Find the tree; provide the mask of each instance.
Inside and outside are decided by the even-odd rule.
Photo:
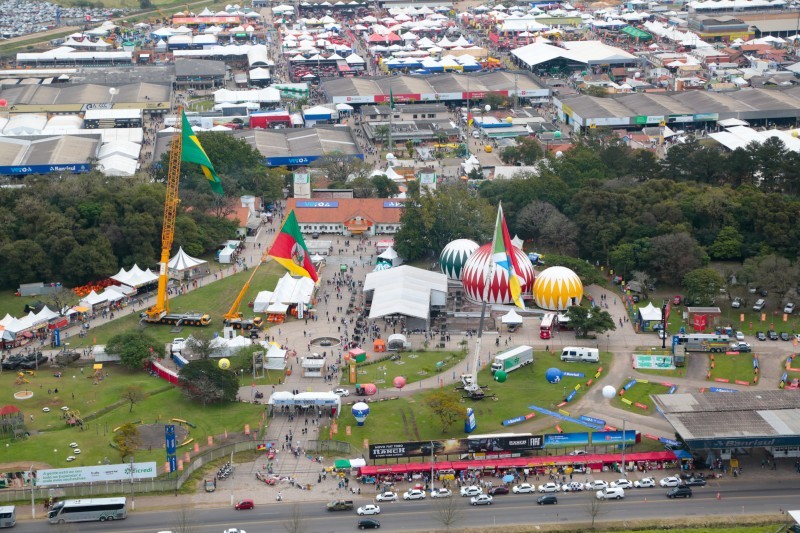
[[[721,275],[715,270],[711,268],[698,268],[687,273],[682,280],[682,286],[686,289],[687,297],[690,301],[699,298],[704,302],[711,302],[725,285],[725,281]]]
[[[209,359],[202,359],[189,362],[179,371],[179,385],[187,398],[205,405],[214,403],[231,402],[236,399],[239,387],[239,382],[234,372],[220,369],[216,361]]]
[[[460,404],[459,400],[453,396],[451,392],[441,389],[432,393],[426,397],[426,402],[429,408],[439,419],[442,429],[443,434],[457,421],[464,418],[466,413],[464,406]]]
[[[351,179],[355,179],[361,177],[369,177],[373,170],[372,165],[358,158],[338,153],[333,153],[315,161],[309,165],[310,168],[318,170],[331,182],[346,183]]]
[[[374,189],[375,196],[379,198],[388,198],[397,195],[400,191],[397,184],[385,175],[378,175],[371,178]]]
[[[687,273],[707,263],[708,257],[705,252],[691,235],[686,232],[662,235],[650,239],[650,246],[648,252],[648,272],[660,281],[677,286]]]
[[[136,384],[127,386],[123,393],[123,400],[129,403],[129,413],[132,413],[133,408],[135,404],[139,403],[144,400],[147,396],[141,386]]]
[[[374,132],[375,138],[377,143],[384,144],[388,144],[388,140],[390,133],[390,126],[385,124],[375,126]]]
[[[453,497],[438,498],[434,501],[432,515],[434,519],[444,526],[446,532],[456,527],[462,518],[463,509],[457,499]]]
[[[172,533],[191,533],[197,529],[193,519],[193,512],[185,506],[181,506],[174,514],[172,529]]]
[[[598,308],[588,309],[590,308],[579,306],[570,306],[566,313],[570,324],[575,330],[576,337],[588,337],[590,332],[594,332],[601,334],[607,331],[617,329],[613,317],[605,310]]]
[[[283,528],[288,533],[305,533],[308,529],[304,511],[299,505],[293,505],[291,513],[287,520],[283,522]]]
[[[135,424],[129,422],[120,426],[114,434],[113,441],[120,455],[121,460],[124,461],[135,453],[141,445],[141,438],[138,429]]]
[[[209,359],[215,354],[218,349],[213,342],[213,338],[203,332],[195,332],[186,340],[186,346],[191,352],[194,355],[201,359]]]
[[[52,310],[63,316],[68,309],[71,303],[76,300],[74,293],[70,291],[62,286],[49,294],[48,297],[48,303]]]
[[[543,250],[551,250],[561,254],[572,255],[578,252],[576,241],[578,233],[578,227],[551,204],[546,202],[534,201],[524,207],[517,215],[516,226],[524,240],[532,240],[537,247]]]
[[[161,345],[152,337],[146,333],[138,331],[128,331],[116,335],[110,338],[106,344],[106,349],[107,353],[119,355],[123,365],[133,369],[142,369],[144,361],[150,358],[156,347]]]
[[[733,226],[725,226],[718,234],[715,241],[708,249],[709,254],[713,259],[724,260],[738,259],[741,257],[744,240],[743,236]]]
[[[444,185],[433,191],[426,189],[406,203],[401,216],[401,227],[395,237],[396,249],[401,256],[411,261],[437,254],[452,240],[460,238],[467,238],[480,242],[487,242],[491,235],[496,211],[482,199],[475,196],[463,184]]]
[[[591,523],[590,527],[593,531],[595,528],[595,524],[596,520],[599,516],[605,512],[604,505],[605,500],[601,500],[592,496],[590,499],[588,511],[591,519]]]

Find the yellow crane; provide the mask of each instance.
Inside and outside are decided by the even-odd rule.
[[[223,315],[225,325],[238,329],[249,330],[260,329],[263,323],[262,318],[257,316],[252,319],[244,319],[242,312],[239,311],[240,305],[256,274],[261,265],[266,261],[269,256],[268,251],[265,251],[248,279],[237,296],[228,312]]]
[[[191,312],[187,313],[170,313],[167,290],[168,278],[168,265],[171,248],[174,238],[175,222],[179,201],[178,192],[182,151],[182,138],[181,125],[182,107],[178,106],[177,119],[171,145],[162,231],[162,247],[159,268],[158,286],[156,303],[142,314],[142,318],[145,322],[175,325],[202,326],[208,325],[211,320],[209,314]]]

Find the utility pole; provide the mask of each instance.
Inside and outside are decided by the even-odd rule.
[[[131,456],[130,463],[130,468],[131,476],[130,480],[131,486],[131,510],[135,512],[135,504],[134,481],[134,456]]]
[[[622,471],[623,477],[627,477],[627,472],[625,462],[626,437],[626,420],[627,419],[623,418],[622,453]]]

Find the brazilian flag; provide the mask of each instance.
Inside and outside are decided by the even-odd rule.
[[[195,163],[201,166],[202,171],[210,183],[212,190],[219,195],[223,195],[223,191],[220,180],[215,171],[211,162],[194,132],[185,114],[181,111],[182,117],[182,147],[181,160],[186,162]]]

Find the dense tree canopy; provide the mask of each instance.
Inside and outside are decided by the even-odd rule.
[[[230,402],[235,400],[239,389],[239,384],[235,372],[219,369],[217,360],[207,359],[199,359],[189,363],[182,368],[179,373],[179,384],[188,398],[206,405],[214,403]]]
[[[149,334],[136,331],[131,331],[118,334],[110,338],[106,344],[106,351],[110,354],[119,355],[121,360],[122,364],[130,368],[137,369],[142,368],[145,360],[149,359],[153,352],[159,348],[159,343]]]

